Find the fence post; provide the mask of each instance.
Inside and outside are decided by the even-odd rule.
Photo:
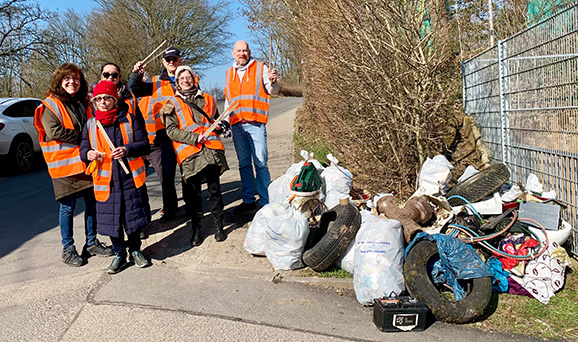
[[[467,102],[466,85],[466,72],[465,63],[467,63],[467,61],[461,63],[462,81],[462,99],[463,109],[463,113],[468,114],[466,110],[467,106]]]
[[[497,48],[498,50],[498,65],[499,75],[498,79],[499,85],[499,95],[500,101],[499,105],[500,121],[500,131],[502,155],[502,163],[509,164],[510,158],[506,141],[508,138],[509,123],[508,116],[508,96],[505,94],[509,91],[508,82],[506,78],[508,73],[506,61],[505,60],[507,56],[506,43],[504,40],[499,40]]]

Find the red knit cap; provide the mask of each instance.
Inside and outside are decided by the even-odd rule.
[[[118,95],[117,88],[114,82],[108,80],[104,80],[96,84],[93,91],[93,97],[104,94],[112,96],[117,100],[118,100]]]

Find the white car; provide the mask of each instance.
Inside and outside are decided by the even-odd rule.
[[[41,151],[39,143],[38,134],[34,126],[34,111],[41,103],[41,99],[31,98],[0,98],[0,157],[4,157],[8,159],[8,163],[3,163],[2,168],[8,167],[20,172],[27,172],[31,170],[34,165],[35,153]]]

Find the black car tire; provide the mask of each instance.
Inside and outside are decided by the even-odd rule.
[[[483,315],[490,302],[492,295],[492,283],[490,277],[486,277],[471,279],[466,281],[460,282],[467,294],[466,298],[460,301],[456,301],[445,296],[439,291],[437,286],[433,283],[427,266],[439,259],[439,255],[436,243],[428,240],[421,240],[415,244],[409,252],[404,264],[404,278],[407,289],[411,296],[421,301],[427,305],[438,320],[451,323],[465,323],[470,322]]]
[[[447,193],[446,198],[453,196],[459,196],[463,197],[472,203],[477,202],[489,195],[493,193],[510,178],[510,173],[508,169],[505,165],[500,163],[492,165],[487,168],[464,180]],[[458,198],[453,198],[447,201],[450,205],[455,206],[465,204],[464,201]]]
[[[344,254],[347,248],[356,235],[361,225],[361,215],[358,209],[350,204],[340,204],[322,215],[319,223],[320,229],[328,231],[312,248],[304,252],[303,259],[304,263],[315,271],[320,272],[327,269],[339,258]]]
[[[24,136],[20,135],[15,138],[12,143],[10,149],[9,156],[10,164],[13,169],[18,172],[24,173],[28,172],[33,169],[35,159],[33,145],[31,138],[28,136]]]

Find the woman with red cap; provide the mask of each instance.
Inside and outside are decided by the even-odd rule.
[[[92,174],[94,183],[94,192],[96,200],[97,230],[102,235],[110,236],[115,257],[106,272],[110,274],[119,273],[127,264],[127,247],[129,252],[129,259],[138,267],[150,266],[150,262],[141,252],[140,231],[152,221],[145,182],[145,168],[143,156],[150,152],[146,132],[139,121],[123,107],[118,107],[118,92],[115,84],[110,81],[101,81],[94,87],[92,103],[95,109],[94,118],[89,119],[84,128],[80,152],[81,159],[90,165],[86,172]],[[126,242],[124,238],[125,232],[127,237]]]

